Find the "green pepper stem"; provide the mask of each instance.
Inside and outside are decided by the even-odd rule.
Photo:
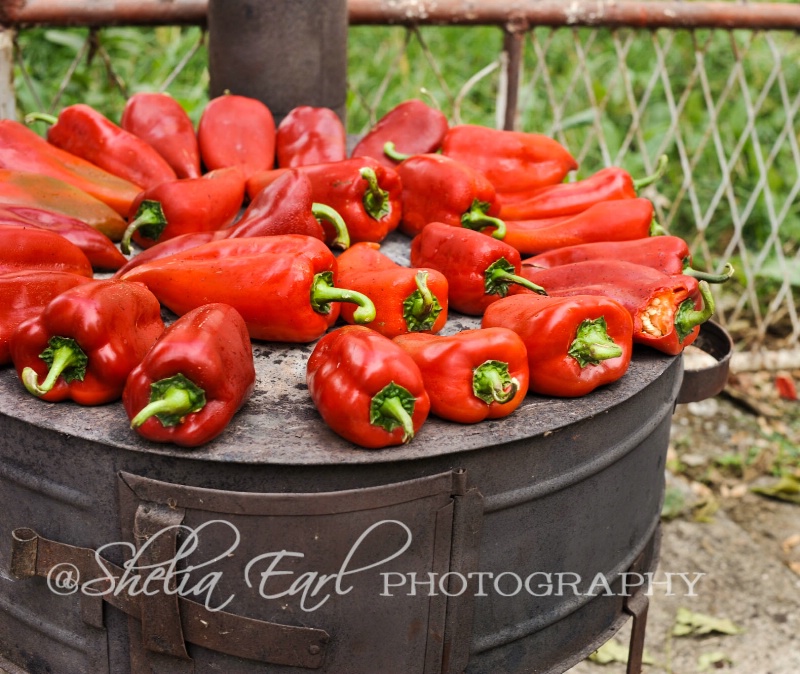
[[[694,309],[694,300],[690,298],[684,301],[675,313],[674,323],[677,334],[681,343],[691,333],[694,328],[707,321],[713,314],[715,310],[715,302],[707,281],[701,280],[698,285],[700,294],[703,301],[702,309],[698,310]]]
[[[505,286],[505,292],[500,292],[496,294],[507,295],[507,285],[512,284],[519,285],[541,295],[548,295],[545,289],[529,280],[516,274],[509,272],[499,267],[492,269],[490,267],[487,271],[486,286],[497,287]]]
[[[37,121],[42,121],[46,123],[51,125],[56,124],[58,120],[56,116],[47,113],[39,112],[33,112],[26,114],[24,120],[26,124],[31,124]]]
[[[506,232],[506,226],[504,221],[498,218],[487,215],[488,204],[475,199],[472,204],[469,210],[464,213],[461,218],[462,225],[466,228],[476,230],[482,230],[488,227],[494,227],[495,229],[491,235],[495,239],[504,239]]]
[[[696,270],[689,266],[685,266],[682,271],[683,274],[710,283],[723,283],[729,280],[732,276],[734,272],[734,268],[730,263],[726,263],[724,270],[721,274],[714,274],[707,272]]]
[[[191,413],[200,411],[206,406],[206,400],[205,391],[180,372],[173,376],[150,383],[150,394],[149,403],[138,412],[131,420],[130,427],[136,428],[146,422],[149,418],[156,416],[164,427],[172,427],[183,423],[185,416]]]
[[[332,274],[328,272],[321,272],[314,277],[310,292],[311,306],[319,313],[326,314],[330,312],[330,302],[346,302],[358,305],[353,316],[355,322],[360,324],[369,323],[375,319],[376,311],[374,304],[367,296],[357,291],[333,286],[332,281]]]
[[[401,400],[398,396],[392,396],[386,398],[379,407],[379,412],[383,417],[395,420],[399,426],[403,427],[403,443],[407,443],[411,441],[415,434],[413,424],[413,420],[411,416],[404,407]]]
[[[664,175],[668,161],[668,157],[664,154],[659,157],[655,172],[649,176],[645,176],[639,179],[633,180],[633,185],[636,192],[660,179]]]
[[[581,322],[576,331],[576,336],[566,354],[577,360],[581,368],[590,365],[596,365],[605,360],[621,356],[623,352],[621,347],[615,343],[607,331],[606,319],[602,316],[593,320],[587,319]]]
[[[160,202],[153,200],[144,200],[138,208],[133,220],[128,225],[119,244],[122,252],[127,255],[131,252],[130,245],[133,234],[138,230],[140,230],[141,235],[154,241],[158,239],[163,231],[167,224],[167,220]],[[150,228],[147,232],[144,228]]]
[[[37,396],[45,395],[52,389],[59,377],[71,368],[84,370],[74,378],[83,379],[87,357],[74,340],[70,339],[61,339],[57,344],[44,352],[49,354],[47,359],[49,366],[48,374],[40,386],[38,382],[38,375],[32,367],[25,367],[20,376],[22,383],[29,392]]]
[[[331,246],[335,246],[345,250],[350,247],[350,235],[346,223],[338,212],[330,206],[320,203],[312,203],[311,209],[314,216],[318,221],[324,220],[332,225],[335,232],[335,237],[331,242]]]
[[[485,362],[473,371],[473,393],[480,399],[488,404],[495,402],[499,404],[504,404],[512,400],[519,390],[519,382],[516,378],[510,377],[508,369],[508,362],[490,360]]]
[[[192,400],[189,392],[184,389],[173,387],[166,393],[164,398],[151,402],[143,408],[133,418],[130,423],[130,428],[135,428],[143,424],[147,419],[158,414],[171,414],[183,416],[189,413],[192,407]]]
[[[435,298],[427,284],[428,271],[420,270],[415,276],[415,282],[420,294],[420,298],[415,303],[410,313],[418,319],[423,320],[431,314],[435,304]]]
[[[368,187],[363,196],[363,203],[366,211],[374,220],[380,220],[391,214],[391,205],[388,192],[380,187],[375,170],[370,167],[363,167],[359,169],[360,174],[368,183]]]
[[[398,152],[394,143],[395,142],[389,141],[384,144],[383,150],[385,155],[394,161],[401,162],[413,155],[405,154]]]
[[[661,236],[666,234],[666,231],[664,229],[654,216],[649,229],[649,236]]]

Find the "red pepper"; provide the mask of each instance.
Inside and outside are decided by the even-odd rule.
[[[0,365],[5,365],[11,362],[9,346],[11,336],[19,324],[28,319],[37,316],[52,299],[63,292],[76,286],[91,282],[87,277],[67,272],[56,271],[25,270],[16,272],[9,272],[0,275],[0,305],[3,309],[0,319]]]
[[[79,248],[58,233],[37,227],[15,224],[8,225],[0,224],[0,273],[31,269],[68,272],[92,278],[93,272],[90,262]]]
[[[410,256],[411,265],[415,267],[429,267],[442,273],[447,278],[449,307],[464,314],[481,315],[490,304],[507,295],[511,284],[519,285],[535,292],[545,293],[542,289],[520,275],[520,255],[518,251],[504,242],[471,230],[452,227],[442,223],[434,222],[429,224],[411,241]]]
[[[132,95],[125,103],[119,126],[149,143],[168,163],[178,178],[199,178],[201,173],[199,146],[193,124],[182,105],[168,94],[157,92],[142,92]]]
[[[176,174],[163,157],[148,143],[117,125],[101,113],[86,104],[75,104],[62,109],[57,118],[50,115],[34,113],[27,116],[25,120],[42,120],[52,124],[47,133],[48,143],[92,163],[110,173],[145,189],[176,178]]]
[[[434,154],[422,154],[409,157],[396,167],[402,184],[402,215],[400,230],[410,236],[417,236],[429,222],[439,222],[449,225],[483,230],[492,227],[492,236],[501,240],[505,234],[505,224],[495,216],[499,213],[500,206],[496,199],[495,189],[486,177],[463,162],[444,155]]]
[[[520,274],[545,288],[551,296],[600,295],[614,299],[627,309],[633,319],[633,338],[635,342],[649,346],[669,355],[676,355],[696,339],[701,324],[710,318],[714,311],[714,301],[707,283],[684,275],[670,275],[649,267],[621,260],[589,260],[546,269],[523,266]]]
[[[76,188],[78,192],[89,195],[112,209],[120,216],[127,216],[131,203],[141,190],[139,186],[122,179],[75,155],[56,147],[22,124],[13,120],[0,120],[0,168],[15,172],[22,172],[52,178]]]
[[[212,171],[199,178],[174,179],[144,190],[132,204],[128,226],[121,242],[121,250],[129,254],[131,238],[143,248],[149,248],[157,243],[183,234],[201,231],[216,231],[231,224],[240,211],[244,198],[244,178],[238,166]]]
[[[246,179],[255,172],[273,168],[275,161],[275,140],[276,132],[274,118],[269,108],[259,100],[244,96],[225,94],[209,101],[202,113],[198,126],[197,135],[202,162],[208,170],[233,166],[241,166]]]
[[[367,156],[375,159],[385,166],[394,167],[410,155],[433,153],[440,148],[449,126],[446,116],[441,112],[429,106],[419,99],[410,99],[396,106],[382,117],[363,137],[355,146],[351,155],[353,157]]]
[[[667,155],[661,155],[656,173],[635,181],[625,169],[614,167],[608,167],[598,171],[590,177],[582,180],[539,188],[530,194],[522,193],[526,196],[525,200],[502,203],[500,217],[506,220],[528,220],[575,215],[600,202],[637,198],[639,190],[660,178],[666,166]]]
[[[7,205],[0,204],[0,224],[32,226],[50,230],[59,234],[81,249],[91,264],[92,268],[97,271],[103,270],[110,271],[119,269],[126,263],[126,259],[114,245],[109,238],[81,220],[46,209],[23,206]]]
[[[313,201],[331,207],[342,216],[347,225],[351,242],[371,241],[380,243],[400,222],[402,207],[402,186],[397,172],[368,157],[363,157],[341,161],[296,167],[311,180]],[[279,178],[286,168],[254,174],[247,182],[247,192],[252,199],[264,188]]]
[[[619,303],[609,298],[597,296],[548,297],[532,294],[519,294],[502,299],[488,307],[482,320],[483,328],[502,327],[514,330],[526,345],[530,375],[529,391],[544,395],[562,397],[576,397],[586,395],[598,387],[618,381],[627,371],[632,356],[632,322],[628,311]]]
[[[448,284],[444,275],[434,269],[412,268],[401,266],[379,251],[379,243],[362,242],[354,245],[338,257],[338,284],[342,287],[366,294],[375,304],[375,318],[365,325],[390,338],[410,332],[439,332],[446,324],[448,309]],[[349,323],[357,322],[353,307],[342,306],[341,318]]]
[[[575,215],[561,218],[523,221],[507,220],[504,241],[524,254],[531,255],[562,247],[600,241],[613,242],[644,238],[650,235],[653,228],[654,209],[651,202],[643,197],[618,201],[600,202]]]
[[[347,156],[345,128],[340,118],[332,109],[324,107],[298,106],[290,111],[278,126],[276,134],[276,146],[277,166],[284,168],[288,168],[306,165],[344,160]]]
[[[733,273],[733,267],[728,263],[723,274],[713,274],[696,270],[691,267],[692,257],[687,243],[680,237],[664,235],[626,241],[612,242],[596,242],[563,247],[551,250],[526,259],[521,263],[528,267],[548,268],[590,260],[622,260],[654,268],[668,275],[686,275],[712,283],[721,283],[727,281]]]
[[[157,442],[167,442],[186,447],[195,447],[207,443],[222,433],[236,413],[253,392],[256,376],[250,340],[244,320],[236,310],[228,305],[216,303],[204,305],[180,317],[166,329],[141,362],[130,372],[122,396],[122,401],[131,424],[142,437]]]
[[[345,326],[326,334],[316,345],[307,363],[307,381],[309,393],[322,418],[331,429],[347,440],[365,448],[374,449],[410,442],[426,420],[430,409],[430,401],[418,367],[407,353],[391,340],[368,328],[361,326]]]
[[[494,129],[475,125],[458,125],[450,128],[442,143],[442,153],[458,160],[483,173],[493,185],[500,196],[508,193],[529,192],[538,188],[560,183],[570,171],[579,166],[567,149],[557,141],[545,135],[525,132]]]
[[[142,359],[164,329],[157,298],[141,284],[115,280],[97,280],[65,291],[54,298],[39,315],[20,324],[12,336],[10,346],[12,361],[26,389],[41,399],[54,402],[70,399],[82,405],[98,405],[116,400],[121,396],[128,374]]]
[[[210,242],[168,257],[144,263],[122,275],[123,280],[140,281],[147,285],[163,304],[179,316],[211,301],[232,305],[244,318],[252,339],[304,343],[318,339],[338,318],[340,302],[357,303],[356,322],[370,322],[374,317],[374,308],[371,301],[362,294],[334,286],[336,279],[336,259],[324,243],[312,237],[297,235],[224,239]]]
[[[528,390],[529,374],[528,358],[525,345],[516,333],[506,328],[487,328],[475,330],[464,330],[453,335],[407,334],[396,337],[393,341],[404,349],[414,360],[420,369],[425,387],[431,401],[431,412],[438,417],[460,423],[472,423],[509,416],[522,403]]]

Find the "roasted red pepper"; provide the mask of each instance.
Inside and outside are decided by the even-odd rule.
[[[367,323],[374,318],[374,307],[370,299],[359,293],[334,286],[336,279],[336,259],[324,243],[314,238],[300,235],[224,239],[210,242],[168,257],[144,263],[125,273],[121,278],[146,284],[164,305],[180,316],[208,302],[220,302],[233,306],[244,317],[251,338],[262,340],[307,343],[319,338],[335,321],[338,316],[341,302],[358,304],[355,321]]]
[[[628,311],[619,303],[609,298],[597,296],[548,297],[532,294],[519,294],[502,299],[488,307],[482,320],[483,328],[504,327],[512,330],[520,336],[526,347],[530,374],[529,391],[544,395],[562,397],[576,397],[586,395],[598,387],[619,380],[629,368],[632,352],[632,322]]]
[[[441,112],[429,106],[419,99],[410,99],[396,106],[382,117],[363,137],[355,146],[350,156],[354,157],[367,156],[375,159],[385,166],[394,167],[410,155],[433,153],[440,148],[449,126],[446,116]]]
[[[199,178],[177,179],[165,182],[143,191],[132,204],[128,227],[122,239],[121,248],[124,253],[129,253],[131,238],[142,248],[149,248],[157,243],[183,234],[206,231],[215,231],[230,225],[238,214],[244,201],[245,187],[243,174],[237,166],[212,171]]]
[[[9,343],[12,335],[20,323],[38,315],[50,301],[63,292],[76,286],[91,282],[87,277],[66,272],[54,271],[27,270],[0,274],[0,305],[3,309],[0,319],[0,366],[10,363]]]
[[[207,443],[223,432],[235,414],[253,392],[256,376],[250,340],[244,320],[236,310],[228,305],[216,303],[204,305],[180,317],[166,329],[141,362],[130,372],[122,396],[122,401],[133,428],[142,436],[152,441],[173,443],[184,447],[195,447]]]
[[[276,154],[278,167],[285,168],[344,160],[347,156],[345,128],[340,118],[332,109],[324,107],[298,106],[290,111],[279,124],[276,133]]]
[[[444,275],[434,269],[412,268],[401,266],[379,251],[379,243],[362,242],[354,245],[338,257],[338,284],[342,287],[366,294],[375,304],[375,318],[365,325],[388,337],[393,337],[410,332],[439,332],[446,324],[448,309],[448,284]],[[352,306],[342,306],[341,317],[349,323],[357,322]]]
[[[307,363],[307,383],[310,396],[323,419],[332,430],[347,440],[365,448],[374,449],[411,442],[429,415],[430,401],[418,367],[407,353],[391,340],[368,328],[361,326],[345,326],[328,333],[317,343]]]
[[[26,389],[41,399],[54,402],[70,399],[82,405],[98,405],[116,400],[121,396],[128,374],[142,359],[164,329],[159,303],[153,294],[140,284],[116,280],[96,280],[64,291],[53,299],[39,315],[20,324],[12,336],[10,346],[12,361]]]
[[[417,236],[429,222],[440,222],[448,225],[482,230],[491,229],[491,235],[501,240],[505,234],[505,224],[495,216],[499,213],[500,207],[494,188],[484,175],[462,162],[447,156],[436,154],[423,154],[410,157],[398,165],[397,169],[402,185],[402,218],[400,224],[401,231],[410,236]]]
[[[493,185],[499,196],[508,193],[529,192],[538,188],[560,183],[570,171],[578,167],[577,162],[561,143],[545,135],[518,131],[499,130],[481,126],[464,124],[451,127],[445,136],[442,145],[443,154],[458,160],[483,173]]]
[[[409,334],[393,338],[414,360],[420,369],[425,387],[431,401],[431,413],[441,418],[461,423],[473,423],[508,416],[522,404],[528,389],[529,373],[528,358],[525,345],[516,333],[506,328],[488,328],[476,330],[464,330],[453,335]]]
[[[526,220],[568,216],[577,214],[599,202],[636,198],[641,189],[659,179],[666,167],[667,155],[662,155],[655,173],[635,181],[628,172],[619,167],[608,167],[600,170],[588,178],[570,183],[562,183],[537,189],[523,200],[502,204],[499,217],[508,220]]]
[[[433,268],[445,275],[448,282],[448,296],[449,308],[465,314],[481,316],[488,305],[507,295],[512,284],[521,286],[544,295],[544,290],[519,275],[520,267],[520,253],[507,244],[479,232],[435,222],[429,224],[411,241],[410,260],[412,266]]]
[[[92,278],[93,271],[89,260],[79,248],[58,233],[37,227],[18,224],[0,224],[0,273],[30,269],[68,272]]]
[[[87,104],[75,104],[62,109],[57,118],[50,115],[34,113],[27,116],[26,120],[42,120],[52,124],[47,133],[48,143],[92,163],[110,173],[145,189],[176,178],[176,174],[166,161],[150,144],[124,129]]]
[[[126,217],[132,202],[141,190],[138,185],[118,177],[85,160],[50,143],[22,124],[13,120],[0,120],[0,168],[11,171],[50,177],[74,187],[80,192],[90,195],[112,209],[121,216]]]
[[[670,275],[646,266],[620,260],[589,260],[546,269],[523,266],[521,270],[522,275],[545,288],[548,294],[554,296],[591,295],[605,296],[614,299],[627,309],[633,319],[633,338],[635,342],[649,346],[669,355],[676,355],[696,339],[701,324],[709,319],[714,311],[714,301],[707,283],[684,275]]]
[[[132,95],[126,102],[119,124],[122,128],[149,143],[166,161],[174,171],[178,178],[198,178],[201,174],[200,154],[196,135],[192,121],[180,103],[168,94],[159,92],[141,92]]]
[[[246,179],[255,172],[273,168],[275,161],[275,140],[276,132],[274,118],[269,108],[259,100],[249,97],[231,94],[226,94],[210,100],[201,114],[198,126],[197,135],[202,162],[208,170],[234,166],[241,167]]]
[[[506,234],[503,240],[523,254],[532,255],[553,249],[585,243],[601,241],[613,242],[644,238],[650,235],[654,225],[654,209],[651,202],[643,197],[618,201],[600,202],[575,215],[551,219],[516,221],[510,220],[506,222]]]

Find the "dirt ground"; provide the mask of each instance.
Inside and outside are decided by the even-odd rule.
[[[800,401],[781,398],[780,391],[791,398],[793,383],[800,385],[800,372],[733,373],[723,394],[701,402],[678,406],[674,416],[669,454],[659,573],[684,573],[695,582],[693,597],[678,576],[672,588],[653,585],[645,642],[646,674],[689,674],[720,671],[741,674],[797,674],[800,670]],[[609,645],[571,670],[570,674],[624,674],[630,621]]]

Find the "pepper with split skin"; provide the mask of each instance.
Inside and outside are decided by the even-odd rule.
[[[625,307],[633,318],[633,341],[648,346],[669,355],[677,355],[696,339],[701,325],[713,315],[715,306],[708,283],[685,275],[670,275],[653,268],[621,260],[589,260],[550,268],[536,268],[522,265],[521,275],[542,286],[551,296],[596,295],[612,298]]]
[[[302,105],[293,108],[279,124],[276,133],[276,154],[278,167],[285,168],[345,160],[347,156],[345,127],[339,117],[331,108]]]
[[[498,327],[462,331],[452,335],[411,334],[396,336],[393,341],[404,349],[413,359],[420,369],[425,387],[431,401],[431,413],[441,418],[460,423],[476,423],[484,420],[506,417],[516,410],[523,401],[528,390],[529,370],[526,347],[520,337],[510,329]]]
[[[132,427],[144,438],[157,442],[166,442],[185,447],[197,447],[210,441],[223,432],[235,414],[250,396],[254,388],[256,376],[250,340],[244,320],[234,308],[224,304],[212,303],[200,307],[180,317],[166,329],[141,362],[130,372],[122,396],[122,401]]]
[[[543,295],[545,291],[520,275],[520,255],[518,251],[504,242],[474,231],[435,222],[429,224],[411,241],[410,258],[412,266],[433,268],[445,275],[448,282],[448,302],[450,308],[467,315],[481,315],[490,304],[507,295],[511,285],[518,285]]]
[[[0,224],[0,273],[35,269],[45,271],[56,271],[69,272],[89,278],[93,276],[92,266],[84,253],[74,244],[56,232],[21,224]]]
[[[504,327],[518,333],[526,347],[530,374],[529,391],[544,395],[560,397],[577,397],[585,395],[599,387],[619,380],[629,368],[633,348],[631,316],[623,306],[610,298],[595,296],[551,297],[528,293],[505,297],[488,307],[482,320],[482,328]]]
[[[22,382],[29,392],[45,401],[56,402],[70,399],[81,405],[99,405],[114,401],[121,396],[128,374],[144,357],[164,329],[159,303],[155,296],[142,284],[109,279],[91,282],[66,290],[54,298],[39,315],[20,324],[12,336],[10,344],[11,358]]]
[[[379,251],[380,244],[369,242],[362,242],[354,245],[338,257],[338,284],[342,287],[363,293],[371,298],[375,306],[375,318],[365,325],[390,338],[410,332],[439,332],[446,324],[448,309],[448,282],[444,275],[434,269],[403,267]],[[356,321],[352,307],[342,306],[341,318],[350,324]]]
[[[358,292],[335,286],[337,275],[336,257],[324,243],[314,238],[299,234],[261,237],[233,238],[210,242],[170,256],[145,263],[125,273],[121,279],[145,283],[164,305],[179,316],[210,302],[230,304],[243,316],[252,339],[298,343],[307,343],[319,338],[338,318],[341,303],[352,303],[358,306],[353,316],[356,322],[367,323],[374,319],[375,309],[369,298]]]
[[[410,442],[420,430],[430,411],[430,401],[418,366],[406,352],[391,340],[368,328],[361,326],[344,326],[325,335],[316,345],[307,363],[306,377],[310,396],[325,423],[336,433],[350,442],[368,449],[376,449]]]

